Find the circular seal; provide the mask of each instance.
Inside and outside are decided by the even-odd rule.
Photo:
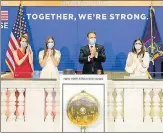
[[[90,94],[85,92],[86,91],[83,91],[79,93],[72,97],[69,101],[67,107],[67,115],[70,121],[76,125],[79,126],[87,126],[91,124],[97,120],[99,115],[99,104],[96,98]]]

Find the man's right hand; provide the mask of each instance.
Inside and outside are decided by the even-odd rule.
[[[91,52],[90,58],[94,58],[95,55],[92,53]]]
[[[95,54],[93,49],[91,49],[90,52],[91,53],[90,58],[94,58]]]

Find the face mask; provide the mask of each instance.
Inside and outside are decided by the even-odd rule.
[[[27,47],[27,43],[25,42],[20,42],[22,48],[23,46],[23,48]]]
[[[54,43],[48,43],[48,45],[47,45],[49,49],[53,48],[54,47]]]
[[[135,44],[135,48],[136,50],[140,50],[142,47],[142,45],[140,44]]]
[[[89,40],[91,45],[94,45],[96,43],[96,39],[91,39]]]

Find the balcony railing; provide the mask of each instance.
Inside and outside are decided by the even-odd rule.
[[[148,132],[150,131],[157,132],[155,131],[162,132],[163,130],[163,80],[112,80],[108,81],[108,104],[107,108],[108,112],[107,127],[106,131],[115,131],[119,132],[124,131],[132,131],[130,132],[137,131]]]
[[[26,89],[24,88],[20,89],[18,88],[8,88],[4,89],[1,89],[1,119],[3,119],[7,121],[13,120],[17,121],[18,120],[25,120],[25,97]]]
[[[54,131],[59,132],[61,128],[59,107],[60,107],[60,101],[59,82],[51,80],[2,80],[1,83],[1,118],[2,124],[1,122],[2,131],[8,132],[20,132],[27,131],[25,132],[38,131],[52,132]]]
[[[45,131],[47,132],[62,131],[62,123],[60,117],[62,114],[60,110],[61,106],[60,101],[60,84],[58,81],[46,80],[2,80],[1,91],[1,123],[2,131],[16,131],[20,132],[25,131]],[[106,131],[115,131],[119,132],[124,131],[142,131],[147,132],[152,131],[157,132],[155,131],[163,132],[163,80],[108,80],[107,87],[107,102],[105,114],[106,119],[105,123]]]

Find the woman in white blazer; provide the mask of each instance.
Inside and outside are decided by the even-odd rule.
[[[149,53],[147,51],[146,53],[145,47],[142,40],[140,39],[136,39],[133,44],[132,51],[133,52],[129,52],[128,57],[126,63],[126,65],[125,70],[130,74],[130,78],[139,78],[148,79],[147,69],[148,69],[150,61]]]

